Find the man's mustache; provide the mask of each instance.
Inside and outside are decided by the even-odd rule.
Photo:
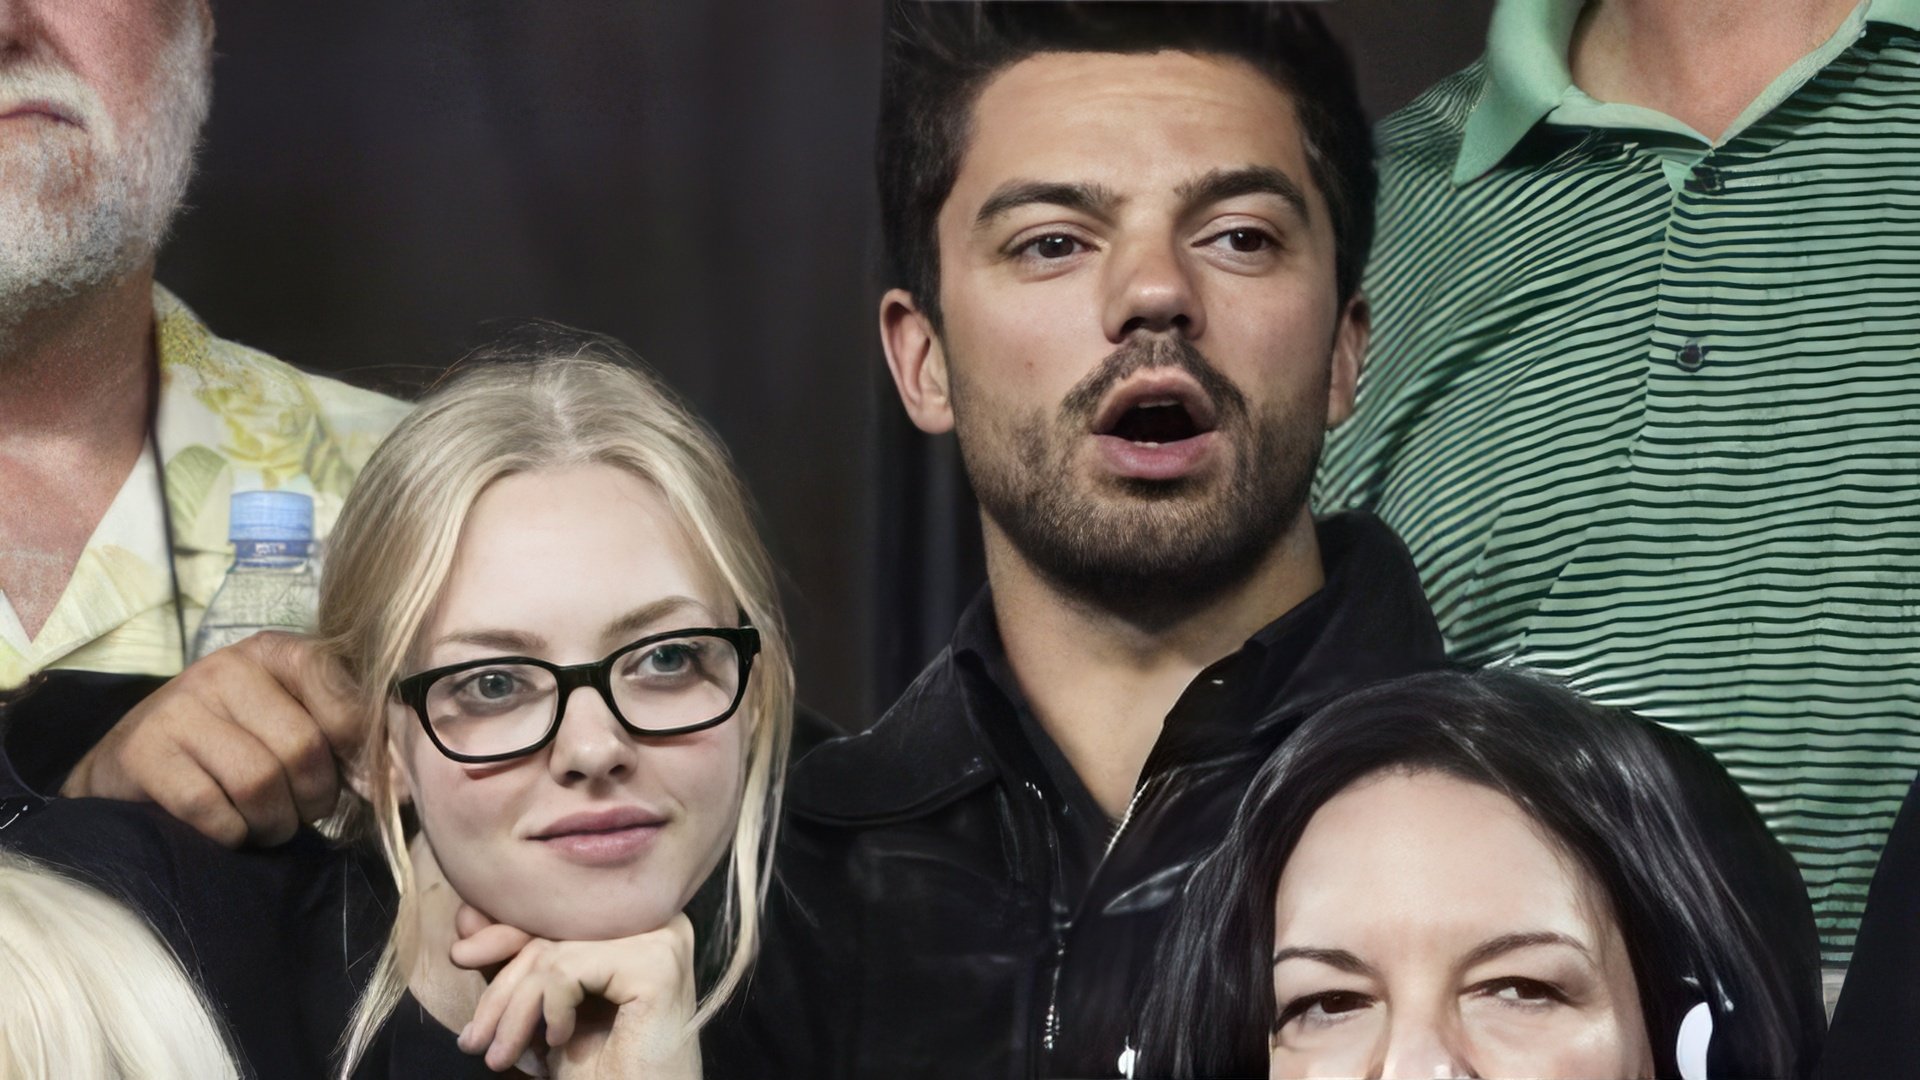
[[[1088,423],[1114,386],[1138,371],[1155,368],[1175,368],[1191,376],[1212,402],[1223,424],[1230,414],[1247,415],[1246,397],[1234,383],[1210,364],[1191,341],[1179,336],[1130,338],[1071,389],[1062,402],[1061,414],[1071,425]]]

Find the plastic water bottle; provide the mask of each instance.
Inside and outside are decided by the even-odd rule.
[[[281,491],[234,492],[230,504],[230,536],[235,548],[235,560],[209,605],[193,641],[193,660],[264,630],[311,630],[317,604],[317,581],[312,561],[313,505],[310,495]]]

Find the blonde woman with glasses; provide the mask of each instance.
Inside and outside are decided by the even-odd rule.
[[[328,542],[314,649],[329,661],[359,747],[341,767],[354,796],[331,824],[332,846],[306,828],[277,848],[229,852],[149,805],[20,795],[21,811],[0,822],[0,842],[117,879],[192,964],[256,1075],[359,1078],[519,1074],[591,1079],[699,1077],[698,1031],[741,983],[755,954],[793,710],[793,678],[771,565],[719,441],[614,341],[535,325],[471,357],[403,421],[362,471]]]
[[[538,327],[474,360],[399,426],[363,471],[334,531],[321,593],[319,636],[351,680],[370,730],[348,774],[362,798],[358,823],[377,835],[399,890],[398,918],[344,1041],[343,1073],[379,1074],[380,1054],[398,1064],[458,1031],[457,1046],[493,1068],[587,1076],[698,1076],[697,1029],[741,981],[754,954],[792,708],[792,676],[770,563],[754,529],[746,498],[716,439],[611,342]],[[694,934],[685,909],[724,859],[724,892],[703,943],[712,968],[705,997],[696,998]]]

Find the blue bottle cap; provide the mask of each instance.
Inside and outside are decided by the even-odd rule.
[[[236,542],[251,541],[279,541],[310,542],[313,534],[313,503],[311,497],[303,493],[284,491],[246,491],[233,493],[230,502],[230,520],[229,539]]]

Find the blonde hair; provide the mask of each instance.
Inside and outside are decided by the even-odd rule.
[[[351,770],[367,798],[340,825],[342,831],[376,834],[401,896],[394,930],[342,1041],[342,1077],[349,1075],[404,992],[416,897],[386,725],[392,684],[406,672],[421,630],[447,581],[466,515],[487,485],[512,474],[595,463],[616,466],[649,481],[662,493],[701,556],[761,637],[762,645],[735,723],[746,723],[743,799],[728,861],[725,905],[709,956],[726,962],[692,1021],[703,1025],[741,983],[758,948],[759,914],[767,886],[793,705],[793,671],[772,565],[755,527],[748,499],[718,439],[617,341],[537,323],[473,355],[393,431],[361,472],[331,535],[319,598],[318,634],[322,649],[340,661],[352,682],[368,728]]]
[[[237,1080],[238,1071],[221,1030],[204,999],[170,951],[138,915],[103,894],[18,855],[0,852],[0,1080],[54,1080],[71,1076],[107,1080]]]

